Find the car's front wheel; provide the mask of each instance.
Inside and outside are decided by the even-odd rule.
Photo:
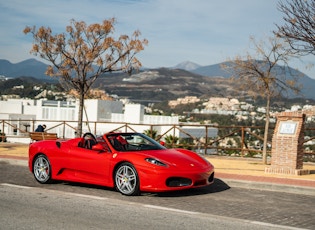
[[[41,154],[35,158],[33,165],[33,171],[35,179],[40,183],[42,183],[42,184],[51,182],[51,167],[50,163],[48,159],[45,155]]]
[[[115,172],[115,186],[116,188],[121,194],[130,196],[133,195],[139,195],[140,193],[139,184],[139,180],[137,172],[133,165],[129,163],[124,163],[119,166]]]

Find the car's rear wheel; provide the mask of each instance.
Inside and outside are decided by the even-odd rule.
[[[33,173],[36,180],[40,183],[42,183],[42,184],[51,182],[51,167],[50,163],[48,159],[45,155],[41,154],[35,158],[33,166]]]
[[[130,196],[133,195],[139,195],[140,193],[139,184],[139,180],[137,172],[133,165],[129,163],[124,163],[119,166],[115,172],[115,186],[116,188],[121,194]]]

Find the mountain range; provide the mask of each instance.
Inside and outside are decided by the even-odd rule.
[[[45,74],[47,67],[47,65],[35,59],[28,59],[18,63],[14,64],[8,61],[9,60],[0,59],[0,75],[2,75],[6,77],[13,78],[25,76],[26,77],[32,77],[44,80],[48,80],[51,78],[46,75]]]
[[[101,76],[94,85],[95,88],[105,89],[108,93],[130,98],[134,100],[142,100],[149,97],[151,101],[154,99],[158,101],[174,99],[181,96],[196,96],[200,97],[219,96],[237,96],[241,93],[229,82],[230,74],[220,67],[223,63],[205,66],[202,66],[189,61],[185,61],[173,67],[166,68],[148,69],[144,68],[141,71],[130,76],[123,73],[118,73]],[[50,81],[53,79],[44,74],[48,65],[34,59],[30,59],[14,64],[5,59],[0,59],[0,75],[10,78],[27,77],[33,77],[45,81]],[[289,72],[303,76],[298,83],[302,85],[301,93],[304,98],[315,99],[315,80],[296,70],[290,68]]]

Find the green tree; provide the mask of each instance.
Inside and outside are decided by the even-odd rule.
[[[157,130],[151,129],[147,129],[149,130],[144,130],[144,134],[154,139],[158,138],[157,137]]]
[[[139,38],[141,34],[139,31],[135,31],[132,36],[122,35],[116,39],[113,35],[114,31],[115,19],[104,20],[101,24],[96,23],[89,25],[82,21],[78,22],[74,20],[70,20],[70,25],[66,27],[66,33],[52,35],[52,30],[48,27],[41,27],[37,30],[35,26],[31,27],[27,26],[24,30],[25,34],[32,33],[34,42],[31,53],[37,55],[51,63],[46,72],[47,75],[52,76],[59,77],[64,87],[69,89],[73,89],[77,92],[79,100],[78,128],[77,135],[81,136],[82,132],[82,128],[84,101],[85,96],[88,92],[91,86],[99,76],[106,73],[122,71],[130,72],[141,67],[141,62],[135,56],[138,52],[142,51],[148,42],[146,39],[140,40]]]
[[[175,136],[171,135],[167,135],[166,137],[165,135],[166,146],[169,147],[173,147],[174,144],[178,144],[177,143],[179,140],[179,138]]]

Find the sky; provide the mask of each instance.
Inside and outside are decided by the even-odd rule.
[[[141,31],[141,38],[145,38],[150,42],[142,52],[137,55],[143,66],[148,68],[171,67],[185,61],[190,61],[203,66],[221,63],[238,55],[242,56],[251,51],[250,44],[251,35],[258,41],[266,39],[274,35],[272,31],[276,30],[276,24],[281,25],[283,15],[277,8],[278,0],[137,0],[18,0],[0,0],[0,28],[2,32],[0,38],[0,59],[5,59],[15,64],[30,58],[35,58],[40,61],[45,61],[29,53],[33,42],[31,34],[24,35],[23,30],[26,26],[41,26],[50,27],[54,34],[65,32],[66,26],[70,25],[70,20],[84,21],[88,24],[100,23],[105,19],[116,18],[115,33],[116,37],[122,34],[131,35],[136,29]],[[309,68],[309,64],[314,64],[313,56],[307,56],[300,59],[291,60],[290,66],[296,68],[310,77],[315,78],[315,67]]]

